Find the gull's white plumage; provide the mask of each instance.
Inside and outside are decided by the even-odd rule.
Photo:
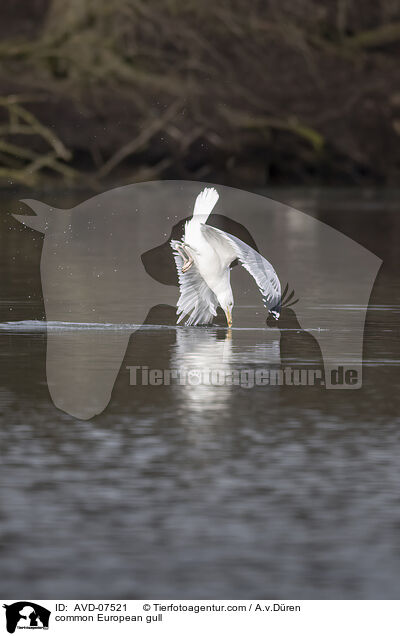
[[[233,297],[230,282],[230,265],[236,258],[254,278],[262,295],[264,304],[275,317],[279,316],[281,296],[281,286],[277,275],[272,265],[260,254],[241,240],[228,233],[205,224],[220,196],[215,188],[206,188],[197,196],[192,217],[185,225],[185,231],[182,241],[171,240],[179,280],[180,296],[177,306],[178,323],[187,315],[186,325],[206,324],[211,322],[219,304],[225,310],[229,326],[231,322],[231,310],[233,306]]]

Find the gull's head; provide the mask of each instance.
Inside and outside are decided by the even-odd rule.
[[[228,328],[232,326],[232,313],[234,302],[232,291],[229,286],[229,289],[225,289],[218,294],[217,297],[219,304],[224,311],[226,316]]]

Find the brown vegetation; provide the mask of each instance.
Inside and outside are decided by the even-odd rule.
[[[208,179],[237,185],[276,182],[396,183],[400,172],[399,136],[400,132],[400,5],[398,0],[367,0],[361,5],[354,0],[264,0],[246,1],[138,0],[7,0],[0,8],[1,35],[0,54],[0,181],[36,186],[51,178],[98,187],[111,180],[122,182],[155,178]]]

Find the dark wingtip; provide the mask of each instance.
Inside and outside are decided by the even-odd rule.
[[[288,308],[298,303],[299,299],[295,297],[295,290],[289,291],[289,287],[288,283],[287,283],[283,292],[281,296],[281,299],[279,307],[279,311],[283,308]],[[276,310],[278,307],[277,305]]]

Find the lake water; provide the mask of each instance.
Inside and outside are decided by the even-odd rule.
[[[295,599],[398,598],[400,591],[400,423],[398,389],[400,374],[399,193],[334,190],[269,190],[269,197],[290,204],[344,233],[384,260],[372,291],[365,325],[363,383],[359,390],[330,391],[318,386],[188,386],[174,382],[168,386],[131,386],[128,366],[144,365],[157,369],[197,366],[235,370],[254,369],[267,359],[273,366],[285,361],[297,368],[320,368],[321,352],[312,330],[306,333],[299,325],[294,308],[285,312],[277,325],[254,324],[227,332],[222,319],[211,329],[175,328],[174,307],[156,305],[147,315],[145,327],[133,332],[107,408],[97,416],[84,422],[56,408],[49,395],[46,377],[46,334],[64,330],[72,348],[89,332],[90,368],[100,368],[109,325],[46,323],[40,277],[41,235],[15,229],[17,224],[7,213],[16,210],[20,193],[1,194],[0,399],[1,426],[0,595],[4,598],[243,598]],[[62,206],[86,199],[83,193],[53,193],[36,197]],[[337,312],[327,304],[323,324],[310,323],[309,329],[336,330]],[[242,303],[237,309],[239,316],[255,309]],[[362,309],[355,304],[346,306],[351,313]],[[307,235],[310,251],[319,249]],[[352,331],[346,336],[351,349]]]

